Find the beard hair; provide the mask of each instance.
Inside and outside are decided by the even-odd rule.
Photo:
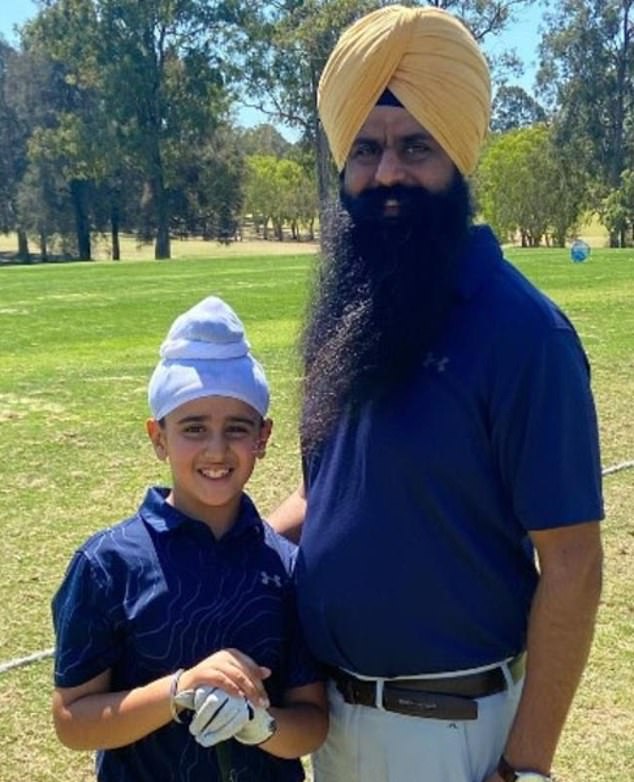
[[[339,203],[333,204],[325,222],[322,258],[301,342],[304,371],[300,436],[304,457],[314,451],[327,437],[345,407],[353,414],[364,402],[380,398],[406,380],[418,366],[445,322],[454,297],[459,257],[471,227],[472,207],[468,185],[458,171],[446,190],[435,194],[421,187],[378,187],[352,197],[342,190]],[[398,217],[384,217],[385,202],[395,198],[399,204]]]

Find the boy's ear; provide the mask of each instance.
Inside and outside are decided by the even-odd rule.
[[[146,431],[151,441],[156,455],[159,460],[164,461],[167,459],[167,451],[165,439],[165,433],[163,428],[155,418],[149,418],[146,422]]]
[[[263,458],[266,453],[266,446],[272,431],[273,424],[272,419],[268,418],[263,420],[254,449],[257,458]]]

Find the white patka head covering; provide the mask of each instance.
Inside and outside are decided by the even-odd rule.
[[[155,419],[160,420],[182,404],[206,396],[221,396],[235,398],[248,404],[264,417],[269,406],[269,390],[263,368],[250,352],[250,346],[246,339],[243,325],[232,308],[218,297],[210,296],[197,304],[174,321],[160,349],[160,359],[150,379],[148,390],[149,406]]]

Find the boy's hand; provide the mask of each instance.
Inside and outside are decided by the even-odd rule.
[[[175,700],[178,705],[196,711],[188,729],[199,744],[205,747],[211,747],[234,736],[248,722],[251,712],[245,699],[241,696],[232,696],[216,687],[200,687],[195,690],[184,690],[176,695]]]
[[[183,673],[180,680],[180,684],[183,690],[195,690],[201,687],[217,687],[234,696],[243,696],[257,707],[267,708],[269,704],[268,697],[262,681],[271,675],[270,669],[258,665],[252,658],[236,649],[229,648],[214,653]]]
[[[247,745],[258,745],[268,740],[276,731],[277,727],[275,719],[266,709],[254,707],[248,702],[249,720],[240,730],[235,733],[234,738],[241,743]]]

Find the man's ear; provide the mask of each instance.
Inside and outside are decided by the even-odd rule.
[[[146,431],[151,441],[156,455],[159,460],[164,461],[167,459],[167,451],[165,433],[164,429],[158,421],[152,417],[146,420]]]
[[[266,453],[266,446],[272,431],[273,424],[272,419],[268,418],[263,420],[254,449],[257,458],[263,458]]]

